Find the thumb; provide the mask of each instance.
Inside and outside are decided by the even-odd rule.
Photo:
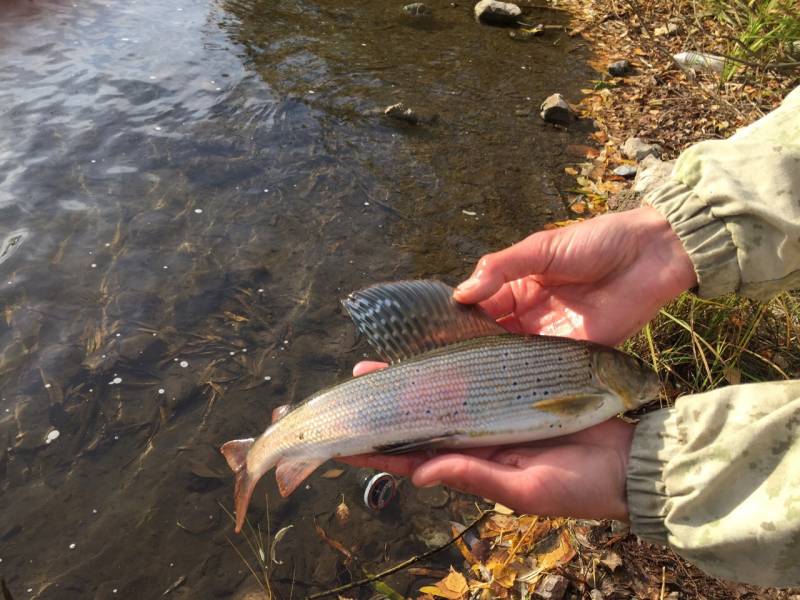
[[[453,298],[460,303],[470,304],[481,302],[493,296],[504,284],[529,275],[545,273],[554,257],[554,235],[557,231],[538,232],[503,250],[486,255],[480,259],[472,275],[457,287]]]

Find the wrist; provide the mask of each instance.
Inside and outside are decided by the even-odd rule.
[[[644,206],[631,212],[638,231],[640,253],[651,264],[650,275],[655,279],[654,284],[662,302],[665,303],[684,292],[697,286],[697,275],[693,264],[679,237],[662,214],[650,206]]]

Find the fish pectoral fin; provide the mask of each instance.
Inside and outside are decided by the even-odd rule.
[[[254,438],[248,438],[246,439],[233,440],[224,444],[220,449],[226,460],[230,468],[236,473],[240,472],[246,464],[246,460],[247,454],[255,441]]]
[[[431,350],[444,347],[457,342],[480,337],[504,334],[508,333],[477,306],[459,304],[452,298],[453,288],[441,282],[432,280],[417,280],[378,284],[352,293],[341,302],[360,333],[364,334],[370,343],[383,359],[393,363],[407,359]]]
[[[271,422],[274,423],[278,421],[284,417],[290,412],[291,408],[291,404],[285,404],[277,407],[272,411],[271,418]]]
[[[592,392],[563,396],[556,396],[551,398],[539,400],[531,405],[535,409],[553,414],[565,416],[577,416],[583,412],[596,409],[601,407],[608,397],[608,393]]]
[[[276,466],[276,479],[279,490],[282,497],[286,497],[292,493],[312,472],[327,460],[327,458],[309,457],[289,457],[281,459]]]
[[[440,446],[446,441],[457,435],[454,433],[449,433],[439,436],[422,438],[374,447],[375,452],[389,455],[402,454],[414,451],[435,448]]]

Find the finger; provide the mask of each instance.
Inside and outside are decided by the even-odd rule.
[[[454,296],[459,303],[477,303],[489,298],[499,291],[504,284],[528,275],[545,273],[554,256],[554,250],[552,242],[557,231],[537,232],[520,242],[500,251],[487,255],[480,259],[476,268],[470,278],[457,287]]]
[[[408,476],[420,465],[430,458],[426,455],[414,453],[401,456],[393,456],[377,454],[367,454],[343,457],[339,457],[335,460],[357,467],[368,468],[392,473],[401,476]]]
[[[529,495],[524,493],[525,483],[520,475],[520,470],[512,466],[497,463],[474,456],[463,454],[445,454],[423,463],[412,473],[412,481],[416,486],[425,487],[441,484],[475,495],[488,498],[511,507],[519,506],[520,500],[524,498],[527,506],[530,500]]]
[[[385,369],[388,365],[387,363],[375,361],[359,361],[353,368],[353,376],[356,377],[378,370]]]

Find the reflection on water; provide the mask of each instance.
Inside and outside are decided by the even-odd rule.
[[[228,439],[262,430],[272,409],[342,378],[362,352],[336,302],[346,292],[376,281],[434,275],[454,284],[481,253],[510,243],[563,211],[557,191],[565,146],[581,134],[554,130],[534,118],[536,103],[555,89],[573,95],[587,76],[566,35],[520,45],[501,31],[472,23],[469,7],[433,2],[433,20],[406,21],[397,5],[336,0],[272,2],[253,0],[161,3],[139,0],[126,3],[6,2],[0,29],[0,319],[0,568],[18,598],[155,598],[185,576],[171,597],[226,597],[245,589],[249,574],[227,541],[233,530],[219,503],[229,506],[232,484],[216,446]],[[279,500],[271,475],[259,489],[252,516],[263,513],[265,491],[272,500],[272,526],[296,525],[281,543],[275,584],[298,594],[348,576],[339,556],[314,532],[313,516],[373,567],[418,550],[431,530],[470,507],[470,501],[456,498],[446,508],[433,507],[405,483],[395,504],[377,516],[360,506],[356,474],[349,472],[334,480],[315,476],[288,500]],[[419,127],[388,123],[375,113],[399,100],[439,120]],[[351,525],[344,530],[328,519],[343,493],[351,509]],[[401,574],[390,581],[403,592],[416,582]]]

